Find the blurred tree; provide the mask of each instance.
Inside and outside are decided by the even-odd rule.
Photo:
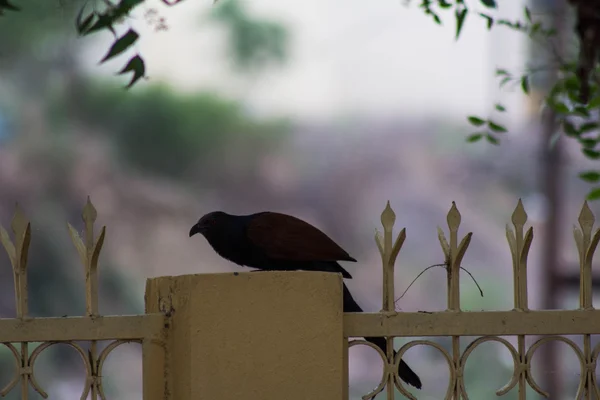
[[[186,95],[175,92],[164,86],[153,85],[124,97],[122,89],[103,83],[93,85],[79,99],[75,114],[80,122],[95,126],[114,143],[115,154],[120,160],[142,172],[182,180],[210,179],[216,173],[209,166],[216,160],[225,171],[228,166],[232,167],[231,175],[243,175],[253,170],[262,153],[269,148],[269,143],[273,144],[285,138],[286,124],[280,120],[257,120],[246,113],[238,102],[227,100],[213,94],[205,93]],[[54,115],[60,114],[65,107],[58,98],[54,103]],[[245,142],[239,152],[234,151],[238,147],[232,144]],[[222,157],[225,151],[229,152],[228,157]]]
[[[545,79],[549,69],[559,72],[550,92],[544,95],[544,104],[557,114],[557,120],[562,129],[551,140],[552,144],[562,135],[578,142],[585,156],[594,160],[600,160],[600,141],[598,116],[600,109],[600,86],[597,78],[600,74],[600,3],[581,0],[560,0],[569,2],[574,17],[570,19],[571,31],[578,40],[578,50],[571,54],[559,54],[554,50],[555,57],[550,62],[530,68],[524,73],[515,74],[503,69],[495,70],[502,86],[510,83],[519,84],[525,94],[530,94],[530,83]],[[213,14],[213,19],[229,27],[230,49],[236,68],[246,72],[255,72],[269,64],[285,60],[286,53],[287,33],[280,24],[249,18],[237,0],[221,0],[222,4]],[[496,0],[474,0],[468,3],[464,0],[419,0],[419,8],[437,24],[442,24],[444,14],[452,13],[456,23],[455,35],[458,40],[469,15],[476,15],[490,30],[496,27],[505,27],[524,33],[533,40],[549,44],[552,49],[556,50],[552,40],[556,35],[556,30],[545,28],[544,19],[534,15],[528,7],[524,7],[523,19],[513,20],[498,18],[494,12],[500,2]],[[63,0],[59,4],[66,7],[67,14],[76,4],[81,9],[76,19],[76,28],[81,36],[105,30],[113,32],[115,40],[105,57],[104,61],[124,52],[138,40],[139,36],[132,27],[123,36],[117,36],[114,27],[124,21],[135,8],[143,4],[146,0]],[[470,143],[484,139],[493,144],[498,144],[506,128],[495,119],[471,115],[467,120],[477,130],[466,138]],[[134,54],[118,74],[133,73],[129,86],[134,84],[145,75],[144,60],[140,54]],[[11,20],[11,26],[18,26],[17,0],[2,0],[0,4],[0,15],[11,13],[11,17],[4,16],[4,20]],[[35,6],[28,5],[26,18],[34,19],[45,15],[44,9],[52,6],[52,2],[37,0]],[[581,172],[580,177],[587,182],[600,184],[600,170]],[[11,38],[20,37],[26,40],[40,30],[35,29],[21,36],[14,34],[14,30],[6,28]],[[22,48],[21,40],[5,41],[12,50]],[[596,187],[589,195],[589,199],[600,199],[600,187]],[[494,104],[494,112],[504,113],[507,109],[501,104]],[[161,0],[166,7],[178,4],[181,0]],[[163,21],[158,19],[157,30],[164,27]]]
[[[0,56],[7,60],[0,65],[0,86],[4,74],[6,82],[15,82],[32,95],[23,97],[23,103],[36,99],[43,93],[49,96],[49,114],[63,133],[73,121],[92,123],[106,133],[113,143],[119,159],[141,171],[182,178],[193,175],[197,178],[203,167],[227,140],[255,141],[256,158],[266,146],[265,141],[279,136],[286,130],[281,121],[256,121],[244,112],[237,102],[228,101],[209,94],[182,96],[163,87],[151,87],[139,93],[126,96],[117,88],[104,84],[92,84],[80,74],[75,58],[77,51],[86,42],[73,40],[71,20],[76,19],[76,27],[81,34],[109,30],[144,1],[132,0],[109,1],[59,0],[35,0],[22,5],[22,10],[16,12],[9,6],[18,2],[0,2],[0,11],[5,11],[0,28],[3,37],[14,36],[14,40],[0,42]],[[210,19],[225,26],[229,35],[228,48],[236,71],[252,76],[259,73],[270,65],[284,62],[287,54],[287,31],[281,24],[250,17],[246,9],[237,1],[230,1],[216,8]],[[130,30],[117,40],[108,53],[106,60],[120,53],[137,40],[137,32]],[[253,169],[243,170],[244,165],[255,164],[255,160],[248,159],[248,151],[235,153],[238,166],[231,170],[249,172]],[[143,68],[143,59],[134,55],[131,68]],[[49,86],[58,78],[62,78],[63,85]],[[13,92],[11,102],[15,104],[19,102]]]
[[[243,72],[257,72],[274,63],[282,63],[286,61],[288,53],[288,32],[283,25],[275,22],[262,20],[250,17],[239,0],[228,0],[219,4],[211,14],[212,19],[228,27],[229,41],[228,49],[234,62],[234,67]]]
[[[73,62],[73,55],[82,44],[76,41],[73,34],[73,19],[78,8],[83,4],[83,0],[63,0],[59,1],[37,0],[27,0],[26,12],[11,12],[7,15],[2,16],[2,10],[8,3],[0,1],[0,37],[5,39],[0,41],[0,83],[18,85],[23,89],[34,90],[41,87],[45,87],[44,82],[48,81],[47,77]]]

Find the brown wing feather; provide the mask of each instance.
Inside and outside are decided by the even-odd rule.
[[[274,259],[284,259],[298,261],[357,261],[324,233],[315,227],[295,217],[283,214],[271,212],[266,212],[258,215],[249,222],[247,229],[247,235],[250,241],[264,250],[268,256]]]

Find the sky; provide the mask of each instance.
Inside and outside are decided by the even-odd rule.
[[[141,35],[139,49],[146,60],[148,75],[152,81],[166,81],[182,91],[219,90],[245,100],[249,107],[261,114],[282,114],[303,119],[324,119],[338,116],[359,115],[384,118],[400,115],[423,117],[431,113],[451,116],[488,113],[496,102],[501,101],[511,109],[511,117],[518,119],[523,115],[523,96],[518,93],[500,93],[494,73],[496,66],[521,71],[528,51],[524,36],[501,27],[488,33],[484,21],[474,13],[467,18],[461,38],[456,42],[454,15],[447,13],[443,26],[437,25],[417,7],[417,0],[407,7],[404,0],[380,0],[373,2],[362,0],[242,0],[256,17],[276,19],[286,24],[291,32],[291,58],[285,68],[272,70],[257,78],[244,80],[231,74],[224,51],[224,32],[204,18],[213,5],[212,0],[187,0],[168,8],[159,0],[151,0],[148,5],[154,5],[167,20],[169,31],[154,32],[142,19],[143,10],[138,10],[134,25]],[[96,59],[110,46],[110,35],[105,35],[87,55],[86,62],[92,73],[112,74],[125,63],[127,55],[98,68]],[[497,16],[523,19],[523,0],[501,1]],[[478,0],[467,1],[474,11],[483,10]]]

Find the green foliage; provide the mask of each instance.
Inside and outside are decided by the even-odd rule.
[[[120,37],[117,36],[114,26],[124,21],[134,9],[146,0],[120,0],[115,4],[108,2],[104,2],[105,8],[101,12],[95,7],[85,15],[87,2],[81,8],[76,19],[76,28],[79,35],[84,36],[104,30],[110,31],[113,35],[115,39],[108,52],[100,61],[101,64],[129,49],[137,42],[139,35],[132,27],[125,34]],[[132,72],[133,74],[130,82],[127,86],[128,89],[135,84],[139,79],[145,76],[145,64],[143,59],[139,53],[131,57],[126,64],[117,74],[122,75]]]
[[[578,141],[582,148],[582,154],[591,159],[595,160],[600,159],[600,152],[596,149],[600,141],[599,130],[600,124],[592,119],[592,115],[597,115],[600,110],[600,92],[596,84],[591,84],[591,92],[594,96],[590,102],[586,104],[580,102],[579,92],[580,84],[577,74],[577,66],[573,63],[563,65],[560,71],[560,76],[544,100],[545,106],[551,109],[556,113],[563,134]],[[501,80],[499,85],[503,86],[510,83],[519,85],[524,94],[530,94],[529,80],[532,76],[541,71],[541,69],[534,69],[522,75],[514,75],[504,69],[497,69],[496,74]],[[496,122],[476,116],[468,116],[468,122],[477,129],[486,123],[490,133],[503,133],[508,130],[502,125]],[[479,140],[484,135],[478,136],[479,132],[467,136],[466,141],[471,142]],[[501,105],[497,104],[494,110],[502,112],[507,110]],[[588,172],[579,177],[590,183]],[[552,139],[551,146],[558,140],[559,135],[555,135]]]
[[[132,29],[129,29],[126,34],[118,38],[110,48],[108,53],[104,56],[100,62],[102,63],[120,54],[126,50],[131,46],[138,40],[139,36],[137,32]]]
[[[121,90],[103,86],[88,92],[80,101],[77,109],[72,111],[84,121],[101,127],[108,132],[115,146],[119,159],[141,171],[182,179],[194,176],[193,171],[201,170],[207,160],[233,144],[245,141],[263,148],[269,144],[285,137],[286,127],[277,121],[259,121],[246,114],[237,102],[226,100],[212,94],[181,95],[161,86],[152,86],[124,97]]]
[[[544,100],[544,105],[554,112],[564,135],[579,142],[582,154],[589,159],[600,160],[600,151],[598,147],[600,140],[600,125],[597,120],[600,110],[600,91],[595,77],[600,75],[600,68],[594,59],[595,66],[590,70],[584,70],[584,66],[575,62],[568,62],[558,58],[560,66],[558,79]],[[524,6],[524,21],[511,21],[504,19],[497,19],[485,12],[478,12],[479,16],[485,19],[489,30],[495,25],[506,27],[527,34],[530,38],[548,41],[556,34],[555,30],[544,28],[541,22],[535,20],[530,9]],[[479,116],[467,116],[469,124],[478,129],[466,137],[466,142],[477,142],[484,138],[491,144],[499,144],[499,135],[508,131],[500,122]],[[441,23],[442,19],[433,9],[434,3],[441,11],[454,9],[456,22],[456,39],[458,39],[463,28],[466,17],[470,11],[462,0],[456,0],[452,3],[445,0],[422,0],[420,6],[428,15],[433,15],[436,22]],[[532,68],[521,74],[514,74],[507,70],[500,68],[496,70],[496,76],[500,79],[499,84],[501,88],[511,84],[519,87],[524,94],[529,95],[531,91],[530,83],[534,75],[547,72],[551,68],[545,65],[537,68]],[[598,171],[589,171],[581,174],[580,178],[587,182],[595,183]],[[600,198],[600,189],[593,189],[588,196],[589,200]],[[485,8],[496,8],[496,1],[480,1]],[[550,146],[554,145],[562,135],[560,131],[550,139]],[[494,110],[501,113],[506,111],[504,106],[496,104]]]
[[[600,124],[597,120],[597,116],[600,112],[600,89],[595,82],[590,83],[591,100],[587,103],[582,103],[580,97],[580,89],[581,83],[577,75],[577,65],[573,63],[567,63],[561,67],[559,78],[555,83],[544,100],[544,105],[549,108],[556,114],[558,125],[562,130],[552,137],[550,145],[554,144],[559,138],[561,133],[567,137],[576,140],[580,144],[582,154],[589,159],[596,160],[600,159],[599,145],[600,141]],[[501,86],[511,83],[518,84],[525,95],[530,93],[529,82],[532,76],[541,71],[534,69],[523,75],[513,75],[505,69],[498,69],[495,74],[501,78],[500,84]],[[490,131],[497,133],[506,132],[506,128],[502,125],[477,116],[468,116],[468,122],[473,126],[478,128],[487,123]],[[591,177],[600,176],[600,171],[589,171],[581,174],[580,178],[587,182],[593,183],[598,182]],[[478,132],[467,136],[466,141],[471,142],[478,141],[481,137]],[[588,195],[588,200],[598,199],[598,191],[594,189]],[[505,111],[504,107],[496,105],[495,110],[500,111]],[[596,67],[595,73],[600,73],[600,68]]]
[[[137,31],[129,25],[130,14],[147,0],[54,0],[36,0],[28,4],[23,13],[14,13],[21,9],[6,0],[0,0],[0,17],[5,10],[14,12],[10,19],[11,25],[4,36],[0,33],[1,37],[11,37],[11,44],[15,50],[24,48],[20,42],[34,43],[32,35],[38,32],[35,28],[29,32],[25,29],[16,35],[13,28],[33,25],[15,23],[16,21],[29,18],[32,22],[57,13],[53,12],[48,13],[47,8],[51,7],[71,14],[76,8],[79,10],[74,18],[76,31],[81,37],[100,32],[110,32],[114,37],[113,43],[100,62],[101,64],[134,47],[139,37]],[[287,58],[288,32],[281,24],[249,17],[238,0],[229,0],[218,7],[212,16],[214,20],[224,24],[229,28],[229,46],[235,66],[244,71],[258,70],[272,63],[283,63]],[[131,79],[126,88],[130,88],[146,74],[145,62],[141,54],[135,52],[116,75],[131,74]],[[116,27],[129,26],[125,34],[118,36]],[[169,6],[179,3],[181,0],[162,0],[163,4]],[[47,32],[45,25],[39,32]],[[62,29],[69,25],[62,23]],[[153,8],[149,12],[157,12]],[[34,19],[36,15],[41,18]]]
[[[227,26],[229,34],[229,52],[234,62],[234,66],[243,71],[257,70],[274,63],[281,64],[287,59],[288,33],[284,26],[278,23],[249,17],[242,3],[238,0],[227,0],[216,7],[211,14],[211,19]]]
[[[600,188],[598,187],[594,188],[589,192],[589,193],[587,197],[588,200],[600,200]]]
[[[12,4],[7,0],[0,0],[0,15],[7,11],[19,11],[20,9]]]
[[[554,111],[565,136],[578,141],[585,156],[594,160],[600,159],[600,151],[596,148],[599,142],[598,123],[595,119],[600,105],[600,93],[596,82],[598,58],[596,52],[600,51],[594,43],[585,43],[586,52],[580,53],[579,64],[560,60],[560,77],[545,100],[545,105]],[[228,26],[230,34],[230,49],[236,66],[243,70],[254,70],[275,62],[285,61],[288,37],[287,31],[280,24],[249,18],[238,0],[227,0],[213,12],[212,18]],[[76,18],[76,30],[82,36],[109,30],[116,38],[106,54],[100,61],[102,63],[126,51],[135,45],[140,35],[132,28],[120,37],[116,34],[115,26],[124,23],[134,9],[147,0],[85,0],[61,0],[59,5],[68,11],[78,6],[79,12]],[[431,16],[435,23],[443,24],[443,13],[452,12],[456,23],[455,39],[459,39],[469,15],[475,14],[485,22],[488,29],[501,26],[526,34],[532,39],[547,40],[556,35],[556,30],[544,28],[542,22],[536,20],[528,7],[524,7],[522,20],[513,21],[496,17],[490,12],[498,6],[496,0],[480,0],[474,5],[467,6],[465,0],[420,0],[419,7],[425,14]],[[48,25],[39,24],[33,29],[22,28],[32,26],[31,22],[41,20],[45,23],[56,24],[56,19],[43,18],[50,14],[48,8],[57,6],[48,0],[33,0],[22,7],[15,5],[16,1],[0,0],[0,16],[11,12],[10,24],[0,25],[0,37],[11,37],[11,40],[0,44],[0,52],[11,46],[13,51],[22,51],[22,42],[33,43],[32,38],[40,38],[40,32],[48,32]],[[480,129],[467,137],[467,141],[476,142],[484,138],[491,144],[499,144],[501,134],[508,131],[499,121],[471,115],[468,123]],[[497,69],[496,74],[500,79],[499,86],[503,87],[511,83],[519,85],[524,94],[530,94],[532,75],[549,69],[548,65],[516,75],[504,69]],[[117,74],[133,73],[128,88],[145,76],[144,60],[140,54],[134,54]],[[587,39],[580,33],[585,31],[584,21],[579,20],[575,31],[579,33],[581,43]],[[180,0],[161,0],[166,5],[178,4]],[[502,113],[507,110],[501,105],[497,104],[494,111]],[[550,141],[551,147],[559,139],[560,135],[554,135]],[[28,20],[29,24],[23,24],[22,20]],[[28,12],[17,12],[22,8]],[[189,138],[183,141],[189,145]]]
[[[18,56],[22,54],[31,53],[40,46],[41,39],[45,48],[57,46],[65,33],[74,31],[72,23],[78,4],[81,4],[81,0],[29,0],[25,1],[11,0],[0,0],[0,39],[0,67],[5,68]],[[64,46],[64,39],[60,45]]]
[[[507,129],[502,125],[488,118],[485,118],[473,115],[467,117],[468,124],[480,129],[485,126],[484,130],[479,130],[475,133],[469,135],[466,140],[471,143],[476,142],[483,138],[484,138],[491,144],[497,145],[501,143],[497,135],[507,132]],[[500,104],[495,104],[495,110],[501,113],[506,111],[506,108]]]
[[[455,39],[459,38],[468,15],[474,13],[485,21],[486,25],[489,31],[495,25],[503,25],[516,30],[526,33],[530,36],[542,35],[546,36],[555,33],[551,31],[542,29],[542,24],[533,22],[530,10],[526,6],[524,12],[527,22],[516,22],[505,19],[497,19],[488,11],[497,8],[497,2],[494,0],[480,0],[479,3],[483,8],[482,10],[472,9],[468,7],[464,0],[455,0],[451,2],[447,0],[421,0],[419,7],[427,15],[431,16],[436,24],[441,25],[443,22],[440,12],[454,11],[454,16],[456,24],[456,28]]]

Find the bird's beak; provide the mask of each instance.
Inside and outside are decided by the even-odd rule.
[[[189,237],[191,237],[196,234],[200,232],[201,228],[199,225],[200,224],[196,224],[190,229],[189,233]]]

